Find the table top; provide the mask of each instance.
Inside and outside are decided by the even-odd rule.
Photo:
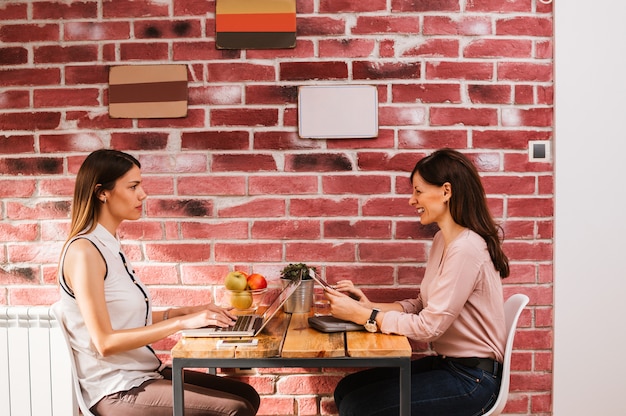
[[[203,338],[181,337],[170,353],[173,358],[267,358],[275,357],[292,358],[376,357],[410,357],[412,353],[408,340],[405,336],[357,331],[330,333],[323,333],[309,327],[308,322],[309,313],[296,313],[290,314],[280,311],[256,337],[259,345],[247,347],[235,346],[217,348],[218,338]]]

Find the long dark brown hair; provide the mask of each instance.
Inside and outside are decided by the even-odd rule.
[[[455,150],[446,148],[438,150],[418,161],[410,176],[411,183],[416,172],[428,183],[437,186],[443,186],[446,182],[450,183],[452,191],[449,203],[450,211],[453,219],[456,223],[477,233],[485,240],[492,262],[502,278],[508,277],[510,272],[508,259],[502,249],[500,235],[502,228],[494,222],[488,208],[485,192],[479,175],[473,163],[463,154]]]
[[[139,161],[134,157],[121,151],[105,149],[101,149],[93,152],[85,159],[78,171],[75,184],[71,214],[71,223],[69,235],[66,243],[78,234],[91,232],[97,225],[102,202],[98,198],[101,191],[113,189],[117,180],[124,175],[134,166],[141,167]]]

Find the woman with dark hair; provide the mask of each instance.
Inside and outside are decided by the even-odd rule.
[[[171,369],[163,366],[150,344],[183,329],[196,328],[209,325],[228,326],[234,322],[234,317],[226,310],[214,304],[169,309],[153,313],[151,299],[146,288],[137,277],[123,252],[116,232],[123,220],[138,220],[141,216],[146,194],[143,189],[139,160],[128,154],[113,150],[99,150],[90,154],[82,164],[77,175],[72,207],[70,233],[63,248],[59,264],[59,282],[62,289],[60,303],[77,367],[77,373],[85,401],[95,415],[171,415],[173,407]],[[185,375],[185,415],[231,415],[254,416],[258,410],[260,399],[256,391],[248,384],[209,374],[188,371]]]
[[[335,290],[325,290],[334,316],[363,324],[368,331],[401,334],[420,342],[429,342],[436,354],[412,361],[411,414],[423,416],[466,416],[483,414],[495,401],[499,390],[506,335],[501,278],[509,276],[508,259],[502,250],[497,227],[489,213],[485,193],[476,168],[462,153],[449,149],[441,149],[418,161],[410,177],[413,191],[408,203],[415,208],[423,225],[436,223],[439,229],[434,236],[418,298],[388,303],[374,303],[348,280],[338,281]],[[398,369],[376,368],[351,374],[340,381],[334,394],[340,416],[397,415],[399,411]]]

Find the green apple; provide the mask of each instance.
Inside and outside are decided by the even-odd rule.
[[[243,291],[239,292],[233,292],[231,296],[231,305],[235,308],[240,310],[244,310],[250,308],[253,303],[253,298],[252,294],[248,291]]]
[[[239,271],[233,271],[228,273],[225,279],[224,284],[227,289],[232,290],[245,290],[247,286],[247,274],[243,272]]]

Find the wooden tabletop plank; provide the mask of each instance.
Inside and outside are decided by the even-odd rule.
[[[217,339],[213,338],[187,337],[181,337],[171,351],[172,358],[206,358],[209,356],[219,358],[230,358],[234,357],[234,347],[230,348],[216,348]],[[211,355],[207,353],[211,351]]]
[[[345,357],[344,333],[323,333],[309,327],[308,322],[309,313],[293,313],[290,324],[285,340],[282,351],[282,357],[287,358],[333,357]]]
[[[381,333],[373,333],[357,331],[346,332],[347,351],[347,355],[351,357],[406,357],[410,357],[412,353],[411,346],[408,340],[405,336],[383,334]]]

